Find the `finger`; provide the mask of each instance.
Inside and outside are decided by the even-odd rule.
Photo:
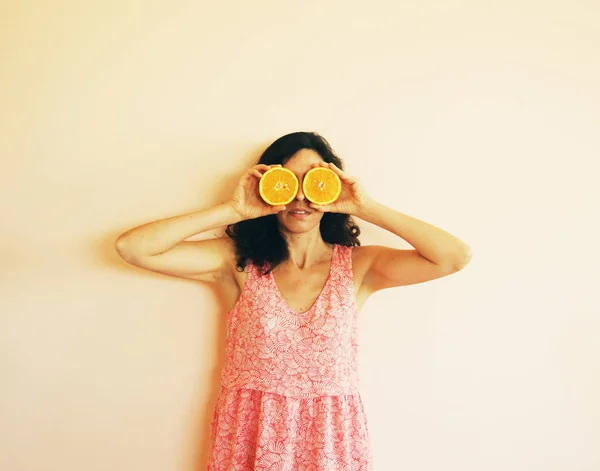
[[[322,161],[318,163],[314,163],[310,166],[313,168],[320,167],[324,168],[328,168],[335,172],[339,176],[341,180],[349,184],[354,184],[357,182],[356,178],[349,175],[342,170],[338,168],[335,164]]]
[[[271,208],[272,212],[277,213],[281,212],[286,210],[288,208],[285,206],[272,206]]]
[[[345,181],[355,180],[351,177],[342,170],[335,165],[334,163],[321,161],[321,162],[313,164],[313,168],[319,166],[324,168],[328,168],[336,173],[339,177]]]
[[[339,168],[333,163],[328,163],[327,166],[337,174],[341,178],[346,178],[348,177],[344,171]]]
[[[252,175],[260,179],[262,176],[261,172],[255,169],[252,169],[248,172]]]
[[[310,203],[309,206],[317,211],[322,212],[329,212],[331,209],[331,205],[319,205],[312,203]]]
[[[334,171],[340,178],[342,180],[347,183],[352,184],[356,183],[356,178],[349,175],[344,171],[340,169],[332,163],[329,163],[328,165],[330,169]]]
[[[265,170],[269,168],[269,166],[265,164],[257,164],[252,167],[252,169]]]

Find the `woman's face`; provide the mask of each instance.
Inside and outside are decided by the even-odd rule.
[[[293,172],[297,177],[299,181],[299,189],[295,199],[287,205],[287,209],[277,214],[278,221],[282,230],[289,233],[302,233],[307,232],[319,227],[320,222],[324,213],[315,210],[309,206],[310,202],[305,197],[302,191],[302,185],[304,176],[308,170],[312,169],[312,164],[324,161],[317,152],[309,149],[301,149],[288,160],[283,166]]]

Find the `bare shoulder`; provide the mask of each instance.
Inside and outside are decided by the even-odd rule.
[[[229,262],[235,258],[235,245],[233,240],[229,237],[224,235],[219,237],[203,240],[205,241],[198,241],[200,244],[205,242],[213,245],[214,250],[219,252],[219,255]]]
[[[210,240],[214,245],[214,249],[218,252],[218,256],[223,262],[224,269],[221,273],[220,281],[228,281],[235,280],[237,282],[241,275],[243,278],[243,273],[238,270],[237,265],[237,253],[234,241],[230,237],[225,236],[224,236]]]
[[[355,284],[357,288],[361,286],[365,276],[368,270],[372,260],[373,254],[372,246],[354,246],[352,253],[352,258],[353,272]]]
[[[225,275],[228,281],[233,282],[240,291],[244,287],[248,272],[247,268],[244,270],[240,270],[237,263],[238,261],[237,252],[235,243],[231,238],[224,236],[221,243],[223,244],[222,248],[223,252],[222,256],[226,258],[227,268]]]
[[[359,283],[359,289],[367,296],[377,291],[384,289],[421,283],[445,277],[463,268],[464,264],[437,264],[424,257],[416,249],[399,249],[385,246],[372,245],[368,246],[361,246],[356,252],[354,259],[357,266],[355,272]]]
[[[352,251],[352,263],[355,294],[355,298],[357,306],[360,311],[372,293],[369,290],[365,289],[365,280],[372,262],[373,254],[372,246],[355,246]]]

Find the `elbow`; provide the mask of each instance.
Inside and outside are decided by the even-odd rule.
[[[469,246],[465,246],[460,250],[447,255],[442,262],[438,263],[439,266],[442,267],[443,272],[447,274],[451,274],[459,271],[466,267],[466,265],[470,262],[472,254]]]
[[[472,257],[472,252],[469,246],[465,244],[463,248],[455,258],[453,262],[453,271],[459,271],[466,267],[470,261]]]
[[[126,235],[122,234],[115,241],[115,249],[117,253],[121,258],[129,263],[134,263],[137,258],[136,252],[133,247],[130,239]]]

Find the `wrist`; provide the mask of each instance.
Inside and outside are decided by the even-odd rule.
[[[354,215],[359,218],[364,220],[368,220],[370,216],[374,213],[379,206],[381,206],[379,203],[372,199],[368,199],[359,206],[356,211]]]
[[[234,201],[230,201],[221,205],[226,213],[226,219],[229,221],[228,224],[235,224],[242,221],[248,219],[244,215],[240,214],[238,210],[236,209],[236,205]]]

